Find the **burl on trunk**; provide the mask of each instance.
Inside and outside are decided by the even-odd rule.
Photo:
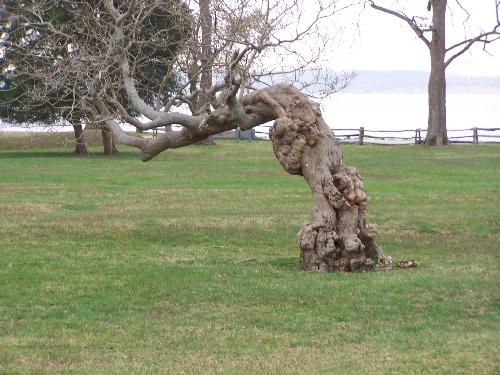
[[[313,213],[312,221],[302,227],[298,234],[298,241],[301,251],[301,263],[305,268],[315,271],[327,271],[336,270],[344,272],[372,269],[392,269],[392,259],[383,255],[382,249],[375,243],[376,227],[367,223],[365,213],[367,198],[363,190],[363,181],[354,167],[344,166],[341,151],[332,132],[323,119],[318,104],[310,100],[291,84],[280,84],[248,95],[242,100],[247,113],[258,113],[262,115],[264,111],[273,111],[268,116],[276,119],[270,132],[274,153],[287,173],[304,176],[313,194]]]

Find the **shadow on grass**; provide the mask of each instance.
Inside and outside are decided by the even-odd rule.
[[[261,260],[253,262],[245,262],[240,265],[257,265],[261,267],[263,266],[268,267],[272,267],[277,269],[290,270],[296,271],[302,269],[298,257],[291,257],[287,258],[283,257],[281,258],[276,258]]]
[[[19,159],[40,158],[76,158],[71,152],[49,151],[31,151],[27,152],[23,150],[19,150],[17,151],[8,151],[0,152],[0,158],[7,159]]]
[[[232,258],[222,259],[211,259],[202,261],[194,259],[176,261],[175,264],[178,265],[183,266],[202,265],[214,267],[222,266],[252,268],[267,268],[269,267],[282,270],[291,271],[299,271],[303,269],[300,264],[298,257],[282,258],[269,258],[261,259],[252,257],[244,260],[236,260]]]
[[[138,152],[128,151],[120,152],[112,156],[106,156],[102,153],[94,153],[90,152],[88,155],[80,156],[76,156],[70,151],[66,152],[60,151],[27,151],[23,150],[11,151],[0,151],[0,158],[5,159],[18,159],[41,158],[58,158],[73,159],[77,160],[82,159],[107,159],[111,160],[116,159],[138,159]]]

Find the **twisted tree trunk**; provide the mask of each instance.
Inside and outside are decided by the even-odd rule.
[[[267,105],[277,118],[270,132],[274,153],[286,171],[291,174],[302,175],[307,182],[313,194],[313,210],[311,222],[303,226],[298,235],[298,241],[301,251],[300,259],[303,266],[309,270],[318,271],[338,270],[344,272],[374,268],[381,269],[392,269],[392,258],[384,256],[381,248],[375,243],[376,227],[366,223],[365,211],[367,200],[361,177],[356,170],[343,164],[341,152],[332,132],[323,119],[318,104],[311,101],[292,85],[279,85],[250,94],[242,102],[247,105],[247,112],[258,112],[257,104],[263,113],[262,103]]]

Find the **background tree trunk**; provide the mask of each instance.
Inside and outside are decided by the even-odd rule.
[[[101,129],[102,135],[104,154],[106,156],[112,156],[118,153],[118,150],[117,150],[115,141],[111,130],[106,127],[103,126]]]
[[[432,39],[430,45],[431,70],[428,85],[428,108],[429,112],[428,117],[428,125],[425,145],[443,145],[448,144],[446,121],[446,96],[445,55],[446,50],[445,39],[445,30],[446,0],[432,0],[433,18],[432,26],[433,24]]]
[[[80,119],[78,118],[73,118],[72,120],[72,124],[74,129],[75,141],[75,148],[73,154],[76,156],[84,156],[88,155],[83,130]]]
[[[212,18],[210,11],[210,0],[199,0],[200,14],[201,38],[202,41],[201,50],[201,59],[200,59],[202,68],[200,82],[200,86],[203,91],[200,95],[198,102],[198,110],[205,107],[208,112],[211,100],[207,93],[212,88],[212,69],[213,65],[212,62],[213,58],[212,39],[212,29],[213,25]],[[199,145],[214,145],[213,135],[206,138],[198,142]]]

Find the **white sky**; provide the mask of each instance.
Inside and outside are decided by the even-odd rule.
[[[403,20],[368,7],[360,13],[359,9],[352,9],[342,13],[333,29],[338,28],[339,24],[343,25],[342,42],[333,50],[331,55],[328,59],[337,69],[354,70],[417,70],[430,71],[430,62],[428,48],[423,43]],[[448,0],[449,7],[447,13],[447,47],[464,39],[464,35],[475,35],[481,30],[490,30],[495,23],[495,0],[461,0],[460,3],[470,12],[470,18],[464,27],[465,13],[457,7],[456,0]],[[488,54],[482,50],[483,44],[478,44],[452,62],[446,72],[451,73],[471,76],[480,75],[500,75],[500,40],[487,45]],[[426,10],[427,0],[401,1],[400,4],[404,4],[408,16],[418,15],[425,16],[432,15]],[[377,0],[376,4],[390,8],[394,6],[395,2],[386,0]]]

